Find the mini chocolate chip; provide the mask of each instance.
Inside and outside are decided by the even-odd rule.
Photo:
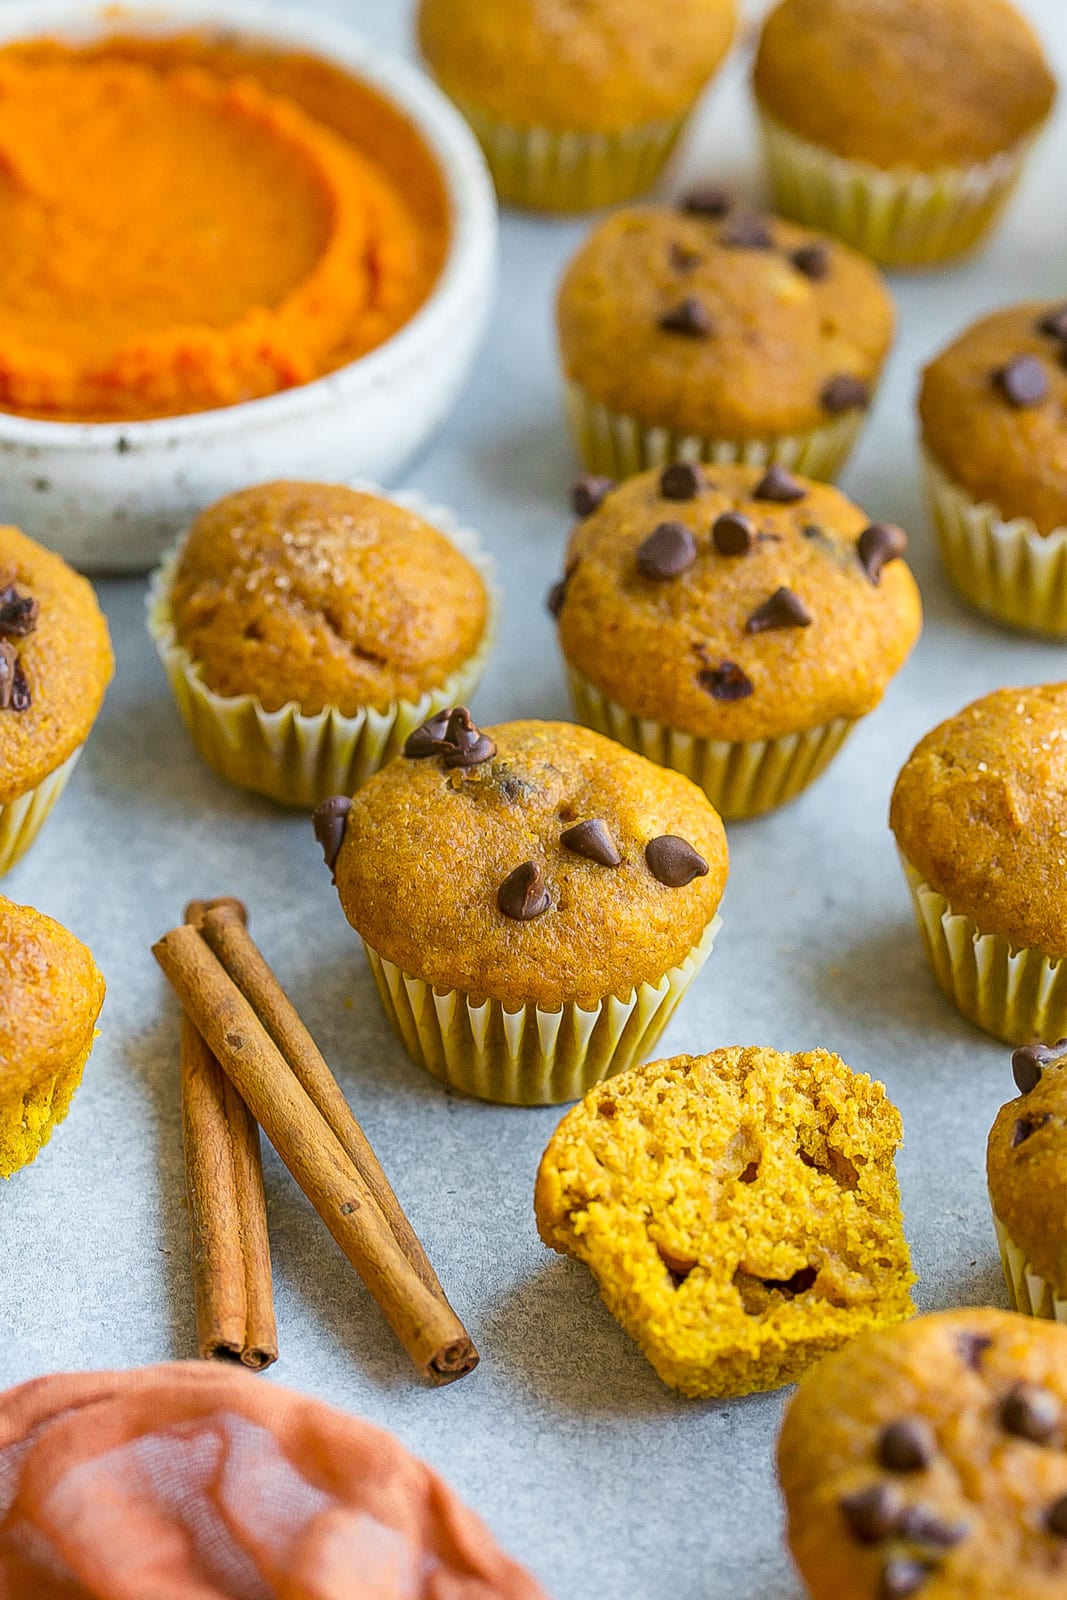
[[[682,202],[682,210],[691,215],[715,219],[721,219],[732,209],[733,201],[729,191],[717,184],[699,185],[687,193]]]
[[[714,329],[710,315],[702,301],[694,296],[687,296],[679,304],[662,315],[659,319],[658,327],[663,331],[694,339],[704,339],[709,337]]]
[[[931,1577],[934,1569],[927,1563],[909,1558],[893,1558],[886,1563],[882,1571],[878,1592],[879,1600],[906,1600],[920,1591]]]
[[[794,503],[806,497],[808,490],[781,464],[772,464],[753,492],[754,499],[775,503],[787,504]]]
[[[698,465],[687,462],[677,462],[669,465],[662,471],[660,479],[660,490],[661,496],[670,500],[682,502],[692,500],[701,492],[705,482],[703,472]]]
[[[838,415],[854,409],[865,408],[870,404],[871,395],[868,383],[852,374],[840,374],[831,378],[824,386],[819,396],[823,409],[831,415]]]
[[[813,619],[806,606],[795,593],[783,586],[778,588],[749,618],[746,624],[746,631],[753,634],[768,631],[795,628],[805,628],[811,625]]]
[[[497,896],[498,909],[507,917],[520,921],[530,921],[545,913],[552,904],[542,868],[532,860],[524,863],[512,871],[500,885]]]
[[[909,1417],[890,1423],[880,1434],[877,1452],[879,1461],[887,1470],[903,1473],[919,1472],[929,1467],[937,1452],[936,1438],[929,1424],[920,1418]]]
[[[671,242],[669,256],[672,269],[680,273],[688,273],[695,270],[700,264],[703,258],[700,252],[686,247],[677,242]]]
[[[651,873],[660,883],[669,888],[682,888],[697,878],[707,875],[709,871],[708,863],[685,839],[672,835],[664,835],[650,840],[645,849],[646,862]]]
[[[1021,409],[1032,407],[1042,402],[1048,394],[1049,384],[1048,374],[1044,363],[1037,357],[1024,355],[1016,358],[994,372],[993,381],[1003,396],[1013,407]]]
[[[694,564],[697,554],[696,542],[690,529],[679,522],[663,522],[640,544],[636,559],[638,569],[644,577],[657,581],[666,581],[679,576]]]
[[[318,805],[313,812],[313,824],[314,834],[323,851],[325,862],[333,876],[336,863],[343,841],[349,813],[353,802],[349,797],[336,796]]]
[[[16,675],[18,668],[18,657],[15,648],[5,640],[0,640],[0,710],[13,709]]]
[[[1034,1384],[1018,1383],[1006,1395],[1000,1407],[1000,1423],[1008,1433],[1038,1445],[1048,1444],[1057,1432],[1061,1419],[1061,1408],[1055,1396],[1048,1390]]]
[[[656,1250],[676,1288],[681,1286],[698,1264],[695,1258],[679,1256],[657,1242]]]
[[[561,836],[561,844],[569,851],[602,866],[613,868],[621,865],[622,858],[607,826],[601,819],[591,819],[579,823],[567,829]]]
[[[26,637],[36,629],[39,614],[39,602],[31,597],[18,594],[14,588],[6,588],[0,592],[0,635],[11,637]]]
[[[981,1371],[984,1357],[994,1342],[991,1336],[972,1332],[964,1332],[956,1336],[956,1343],[960,1358],[966,1367],[976,1373]]]
[[[30,708],[31,702],[31,691],[20,661],[15,664],[11,696],[11,709],[17,712],[22,712]]]
[[[729,511],[721,514],[715,521],[712,527],[712,537],[716,550],[721,554],[731,556],[740,556],[750,552],[755,543],[756,533],[751,521],[740,512]]]
[[[441,745],[446,734],[451,713],[449,709],[442,709],[410,734],[404,744],[402,754],[409,759],[425,759],[440,753]]]
[[[403,748],[403,754],[410,759],[424,759],[441,755],[447,768],[469,768],[489,760],[496,752],[496,745],[476,727],[467,708],[459,707],[449,711],[439,712],[409,736]]]
[[[876,1483],[865,1489],[843,1497],[838,1503],[851,1533],[857,1542],[866,1545],[876,1545],[894,1537],[898,1534],[905,1511],[905,1506],[899,1491],[890,1483]]]
[[[1052,1046],[1038,1043],[1021,1047],[1014,1051],[1011,1062],[1014,1081],[1022,1094],[1029,1094],[1041,1080],[1044,1068],[1067,1057],[1067,1039],[1062,1039]]]
[[[774,236],[767,222],[762,217],[755,215],[740,216],[720,232],[718,241],[724,248],[741,249],[770,250],[774,248]]]
[[[820,241],[799,248],[793,252],[790,259],[797,271],[812,281],[823,281],[829,276],[831,268],[830,256],[827,247]]]
[[[860,562],[868,578],[875,586],[879,584],[882,572],[886,565],[903,556],[908,546],[908,539],[904,530],[891,523],[876,523],[870,525],[860,534],[857,544],[857,551]]]
[[[568,579],[564,578],[553,584],[546,595],[545,605],[549,613],[554,619],[558,619],[562,611],[565,602]]]
[[[1018,1147],[1027,1141],[1051,1120],[1051,1112],[1042,1116],[1021,1118],[1016,1121],[1013,1128],[1010,1142],[1013,1149]]]
[[[572,486],[570,493],[570,504],[574,513],[583,519],[593,514],[617,485],[610,477],[588,474],[579,478]]]
[[[1053,309],[1041,317],[1036,326],[1038,333],[1067,343],[1067,303]]]
[[[698,685],[720,702],[737,702],[754,694],[754,683],[737,663],[725,661],[715,666],[706,666],[697,675]]]
[[[900,1532],[901,1537],[911,1542],[940,1549],[949,1549],[960,1543],[967,1535],[968,1525],[962,1522],[950,1523],[943,1520],[934,1511],[918,1506],[911,1507],[906,1511],[902,1520]]]
[[[1048,1532],[1058,1538],[1067,1539],[1067,1494],[1053,1503],[1046,1516],[1045,1523]]]

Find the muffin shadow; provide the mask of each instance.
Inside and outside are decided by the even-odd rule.
[[[915,924],[904,912],[891,925],[880,924],[845,945],[826,949],[811,975],[812,991],[834,1018],[846,1018],[868,1030],[874,1018],[904,1035],[920,1034],[927,1043],[934,1037],[956,1040],[973,1031],[942,994],[928,966]]]

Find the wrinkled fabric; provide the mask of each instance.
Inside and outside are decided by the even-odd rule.
[[[487,1531],[438,1476],[383,1430],[235,1369],[185,1363],[121,1373],[62,1374],[35,1380],[0,1396],[0,1600],[240,1600],[548,1600],[536,1582],[501,1552]]]

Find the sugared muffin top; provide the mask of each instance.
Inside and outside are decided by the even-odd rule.
[[[7,803],[34,788],[82,746],[99,711],[114,668],[108,627],[90,584],[58,557],[12,526],[0,527],[0,804]]]
[[[1057,89],[1040,43],[1026,19],[1006,0],[782,0],[765,22],[754,71],[755,92],[766,111],[789,130],[844,157],[888,169],[908,167],[922,171],[984,162],[1029,136],[1048,115]]]
[[[310,716],[333,706],[349,717],[368,706],[383,710],[396,700],[417,701],[425,690],[439,686],[481,646],[488,625],[489,599],[483,577],[453,543],[418,515],[390,501],[339,485],[276,481],[232,494],[203,511],[193,523],[177,560],[169,594],[176,640],[191,655],[208,687],[223,696],[255,695],[268,712],[294,701]]]
[[[564,373],[612,410],[679,431],[732,440],[811,431],[867,404],[893,339],[894,304],[876,267],[846,246],[781,219],[752,214],[714,192],[692,195],[689,210],[645,207],[618,212],[597,225],[565,272],[557,304]]]
[[[0,896],[0,1092],[6,1099],[20,1096],[82,1051],[88,1051],[104,996],[104,981],[89,950],[75,936],[49,917]]]
[[[446,90],[507,124],[579,131],[611,131],[676,118],[687,110],[727,50],[733,36],[737,13],[736,0],[677,0],[667,8],[647,4],[645,0],[422,0],[418,21],[419,44],[425,59]]]
[[[869,713],[909,654],[920,630],[921,608],[917,586],[900,555],[907,540],[893,525],[875,524],[837,490],[773,468],[677,465],[630,479],[614,490],[574,529],[568,550],[567,576],[554,595],[563,654],[570,665],[624,709],[699,737],[738,741],[777,737]]]
[[[1067,525],[1067,305],[1062,302],[1026,302],[994,313],[969,327],[930,364],[924,373],[919,404],[925,442],[937,464],[975,499],[993,504],[1004,518],[1028,517],[1044,535]]]
[[[1015,1243],[1061,1298],[1067,1298],[1067,1040],[1051,1046],[1025,1046],[1015,1051],[1012,1064],[1020,1095],[1002,1108],[990,1132],[987,1153],[987,1171],[992,1207]]]
[[[899,775],[892,799],[890,822],[903,855],[928,884],[947,899],[953,911],[971,917],[985,932],[1002,935],[1016,947],[1034,948],[1056,958],[1067,955],[1067,709],[1067,683],[1018,689],[1006,688],[981,698],[931,731],[920,741]]]
[[[442,714],[409,738],[403,755],[366,783],[347,807],[327,803],[344,834],[327,847],[348,921],[380,955],[426,983],[517,1006],[530,1002],[550,1011],[574,1000],[587,1008],[611,993],[625,998],[643,981],[656,982],[698,943],[721,898],[729,865],[724,829],[716,811],[695,784],[578,725],[525,720],[477,730],[463,710]]]

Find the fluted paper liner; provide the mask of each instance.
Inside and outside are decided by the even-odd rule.
[[[1067,525],[1043,536],[1030,518],[1004,519],[994,504],[976,501],[947,475],[941,465],[925,450],[925,473],[934,523],[945,568],[955,587],[970,604],[1001,622],[1024,630],[1058,638],[1067,638]]]
[[[480,682],[495,641],[499,601],[493,580],[493,568],[474,530],[460,526],[452,511],[429,503],[415,491],[388,491],[360,482],[354,487],[390,500],[422,517],[447,538],[474,564],[486,583],[489,606],[485,633],[476,652],[440,685],[425,692],[417,702],[398,700],[383,710],[367,708],[351,718],[330,707],[314,715],[304,715],[295,701],[269,713],[255,695],[221,696],[209,688],[189,652],[177,642],[169,597],[181,543],[168,555],[151,580],[147,601],[147,625],[163,664],[180,713],[196,748],[210,767],[227,781],[286,805],[310,809],[336,794],[352,795],[363,782],[399,754],[408,735],[441,709],[466,702]]]
[[[790,132],[761,110],[760,121],[779,213],[810,226],[830,232],[886,267],[926,267],[957,256],[974,247],[994,224],[1015,187],[1033,139],[1029,137],[985,163],[923,172],[910,168],[883,169],[869,163],[843,158]]]
[[[732,742],[697,737],[633,714],[611,700],[569,665],[567,670],[578,720],[660,765],[679,771],[699,785],[726,822],[757,816],[789,803],[819,777],[840,749],[856,723],[846,717],[800,733],[758,741]]]
[[[721,921],[717,915],[685,958],[655,984],[641,983],[625,999],[610,995],[589,1010],[572,1003],[550,1012],[531,1004],[513,1011],[491,998],[480,1002],[456,989],[442,991],[404,972],[363,943],[386,1014],[411,1057],[430,1074],[468,1096],[513,1105],[559,1104],[580,1099],[593,1085],[648,1058],[688,987],[710,955]]]
[[[1067,1323],[1067,1300],[1060,1297],[1053,1286],[1037,1272],[1024,1253],[1015,1243],[990,1202],[1009,1297],[1013,1309],[1021,1314],[1043,1319]]]
[[[64,789],[84,747],[82,746],[32,790],[4,805],[0,805],[0,877],[4,876],[30,848]]]
[[[969,1021],[1013,1047],[1037,1040],[1052,1041],[1067,1035],[1067,961],[1051,958],[1038,950],[1013,947],[1004,936],[983,932],[968,915],[953,912],[946,898],[932,888],[902,854],[901,860],[914,903],[917,923],[935,976],[943,991]]]

